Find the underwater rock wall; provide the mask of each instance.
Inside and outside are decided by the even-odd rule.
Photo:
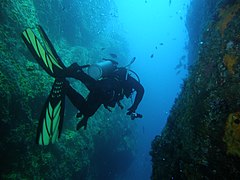
[[[107,8],[113,6],[109,1],[95,1],[91,5],[90,1],[75,1],[83,4],[79,10],[71,11],[74,7],[69,7],[69,1],[55,0],[50,1],[24,0],[9,0],[0,2],[1,11],[0,14],[0,57],[1,61],[0,66],[0,133],[1,137],[0,146],[0,179],[97,179],[100,177],[113,178],[117,174],[122,172],[124,167],[128,167],[134,156],[134,122],[125,119],[125,113],[117,108],[114,113],[110,113],[106,109],[102,108],[90,119],[87,131],[80,130],[78,132],[75,130],[77,121],[74,116],[77,111],[68,101],[66,102],[65,119],[62,134],[60,140],[56,144],[43,147],[35,144],[36,133],[39,115],[50,90],[54,80],[37,64],[21,38],[21,34],[24,29],[28,27],[35,29],[37,24],[41,24],[44,28],[52,41],[59,55],[66,66],[74,62],[81,64],[93,63],[108,55],[109,51],[118,52],[123,53],[118,57],[128,57],[127,46],[119,34],[113,33],[105,34],[105,32],[97,33],[106,26],[109,18],[104,15],[98,16],[104,8],[106,14],[111,10]],[[78,82],[71,80],[72,85],[85,95],[87,94],[87,90]],[[80,20],[79,19],[80,26],[69,19],[74,19],[78,13]],[[109,49],[108,51],[103,51],[102,48]],[[125,63],[124,59],[119,63]],[[122,162],[121,166],[116,162]]]
[[[55,0],[50,3],[47,1],[42,1],[34,0],[35,7],[39,21],[48,34],[63,61],[66,60],[67,65],[73,62],[79,62],[80,64],[93,63],[100,60],[104,57],[109,58],[108,53],[116,53],[121,63],[128,63],[128,46],[125,39],[121,35],[121,28],[118,28],[118,33],[116,30],[108,28],[108,23],[114,23],[111,21],[117,22],[117,11],[114,3],[108,0],[98,1],[92,1],[88,0],[82,1],[75,0],[71,1],[67,0]],[[70,56],[68,55],[75,52],[75,55]]]
[[[204,22],[205,25],[200,36],[200,42],[197,59],[189,71],[189,77],[184,82],[182,86],[182,91],[173,106],[166,125],[162,133],[153,140],[151,153],[153,166],[152,173],[152,179],[158,180],[159,179],[238,179],[240,174],[240,118],[239,114],[240,110],[240,50],[240,0],[232,1],[220,1],[216,4],[210,20]],[[195,7],[191,13],[200,10]]]
[[[186,19],[186,25],[188,32],[189,36],[188,51],[188,63],[189,65],[193,65],[196,61],[198,57],[198,50],[201,40],[201,35],[203,31],[207,24],[206,23],[215,19],[213,14],[216,6],[220,1],[218,0],[204,0],[198,1],[194,0],[190,2],[190,6],[188,9],[188,11]],[[202,9],[200,10],[195,10],[197,9]]]

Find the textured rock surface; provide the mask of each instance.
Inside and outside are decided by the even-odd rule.
[[[117,162],[121,162],[123,167],[128,167],[134,156],[133,148],[135,143],[133,133],[134,123],[125,118],[125,113],[117,108],[113,114],[102,108],[90,121],[87,131],[80,130],[78,132],[75,130],[77,121],[74,116],[77,111],[68,101],[66,105],[64,127],[61,137],[58,143],[45,147],[39,146],[35,144],[36,132],[38,119],[45,100],[51,88],[53,81],[36,62],[21,39],[21,32],[28,27],[35,28],[35,25],[40,23],[44,28],[52,41],[59,55],[67,66],[76,61],[80,64],[92,63],[101,59],[105,55],[101,48],[108,49],[123,53],[119,57],[127,57],[126,45],[124,45],[124,41],[119,34],[113,33],[110,35],[103,31],[103,27],[111,17],[107,17],[108,12],[114,5],[107,1],[95,1],[91,4],[86,2],[78,1],[81,5],[75,6],[71,5],[71,1],[53,0],[55,1],[21,0],[5,0],[0,2],[1,11],[0,16],[1,21],[0,28],[0,109],[0,134],[1,138],[0,145],[0,179],[97,179],[103,176],[110,178],[114,177],[116,173],[121,173],[124,169],[119,166]],[[78,81],[70,81],[78,90],[86,95],[87,91]],[[98,16],[104,10],[105,16]],[[70,21],[70,19],[75,19],[79,22]],[[97,157],[102,157],[99,162]],[[103,169],[109,170],[104,172]]]
[[[166,126],[161,135],[156,137],[152,144],[152,148],[151,152],[153,165],[152,179],[218,179],[238,179],[240,174],[240,158],[239,154],[240,150],[239,145],[240,137],[239,124],[240,94],[239,90],[240,86],[240,50],[240,41],[239,37],[240,31],[240,1],[222,1],[220,2],[214,2],[215,6],[210,19],[205,20],[199,43],[197,46],[198,55],[194,65],[190,69],[189,76],[184,82],[182,86],[182,92],[176,100],[169,117]],[[197,11],[196,6],[190,7],[192,15]]]

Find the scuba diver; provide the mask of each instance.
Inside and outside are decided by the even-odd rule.
[[[25,43],[41,67],[51,76],[55,78],[50,94],[47,99],[41,113],[37,133],[37,143],[41,145],[47,145],[51,142],[54,143],[60,136],[62,128],[65,104],[65,95],[67,95],[71,102],[79,111],[76,116],[82,118],[77,125],[77,130],[83,127],[85,129],[87,128],[87,124],[89,117],[93,116],[100,106],[104,105],[105,108],[111,111],[109,107],[114,107],[117,103],[122,110],[123,108],[120,101],[125,97],[129,98],[135,90],[136,94],[133,105],[128,110],[127,115],[130,115],[131,119],[142,118],[141,114],[136,113],[136,109],[141,101],[144,94],[144,89],[140,82],[134,78],[129,73],[129,71],[135,73],[127,68],[135,61],[135,57],[127,67],[117,67],[118,63],[116,61],[109,59],[103,59],[104,61],[91,65],[80,66],[76,63],[74,63],[67,68],[62,62],[56,52],[52,44],[48,38],[42,27],[38,25],[37,28],[42,40],[40,42],[32,30],[28,28],[22,33],[22,37]],[[72,87],[66,78],[74,78],[81,81],[86,86],[89,91],[89,93],[86,99]],[[88,73],[83,72],[85,68],[88,68]]]
[[[130,115],[132,120],[136,118],[141,118],[141,115],[136,113],[135,112],[138,106],[142,99],[144,93],[144,89],[142,85],[128,73],[126,68],[117,68],[117,62],[108,60],[95,64],[91,69],[91,65],[89,68],[89,72],[90,76],[82,70],[83,67],[78,65],[77,63],[72,64],[66,71],[66,77],[71,77],[79,80],[87,87],[90,92],[88,95],[86,100],[77,92],[69,85],[67,85],[66,94],[74,106],[81,111],[77,114],[77,118],[83,116],[82,120],[77,124],[77,130],[84,126],[86,130],[88,118],[92,116],[102,104],[105,108],[111,111],[109,107],[114,107],[117,103],[122,110],[123,108],[120,101],[125,97],[129,98],[135,89],[136,93],[133,105],[128,109],[127,115]],[[112,72],[100,79],[95,77],[100,68],[101,72],[108,70],[112,71]],[[91,76],[92,72],[92,78]]]

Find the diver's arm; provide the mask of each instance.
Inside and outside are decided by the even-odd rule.
[[[143,97],[144,93],[144,89],[142,85],[135,79],[133,77],[129,76],[128,78],[128,82],[131,87],[135,90],[136,90],[136,94],[133,105],[128,109],[130,113],[131,112],[135,112],[137,108]]]

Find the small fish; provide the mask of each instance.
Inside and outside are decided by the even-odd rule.
[[[172,2],[170,1],[172,0],[169,0],[169,6],[170,6]]]
[[[101,48],[101,50],[105,50],[107,48]]]
[[[177,71],[176,75],[180,74],[181,70],[180,70],[178,71]]]
[[[156,45],[155,49],[158,49]]]
[[[161,47],[163,44],[164,43],[160,43]]]
[[[187,56],[183,55],[180,60],[184,60],[186,57]]]
[[[118,15],[114,13],[110,13],[110,16],[114,17],[118,17]]]
[[[145,0],[145,3],[147,3],[147,0]]]
[[[177,70],[181,68],[182,67],[182,63],[180,61],[178,65],[176,65],[175,70]]]
[[[112,53],[108,54],[113,58],[117,58],[117,55]]]
[[[150,57],[153,58],[154,57],[154,53],[153,55],[152,53]]]

